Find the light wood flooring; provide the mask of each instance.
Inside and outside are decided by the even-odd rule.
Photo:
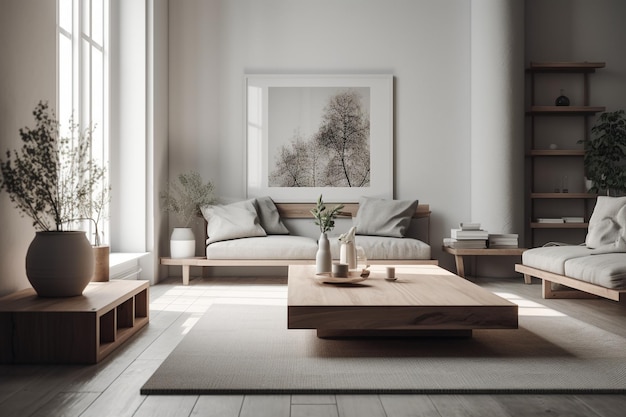
[[[462,416],[499,417],[517,416],[620,417],[625,415],[626,395],[349,395],[187,396],[140,396],[139,389],[212,303],[254,303],[286,305],[286,278],[195,278],[188,287],[182,287],[179,277],[151,287],[150,324],[131,340],[98,365],[88,366],[74,366],[0,365],[0,417],[42,416],[134,416],[313,417],[383,417],[427,416],[432,417]],[[475,282],[495,291],[513,291],[523,297],[525,305],[520,305],[520,314],[527,308],[541,308],[545,306],[576,317],[593,325],[626,336],[626,304],[603,300],[541,300],[540,284],[524,285],[520,279],[480,279]]]

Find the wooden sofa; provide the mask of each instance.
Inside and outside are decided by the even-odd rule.
[[[161,257],[160,261],[162,265],[175,266],[182,266],[182,285],[188,285],[190,276],[190,267],[244,266],[257,266],[261,267],[274,266],[285,266],[299,264],[313,264],[316,259],[248,259],[244,257],[233,259],[208,259],[204,257],[180,258]],[[315,203],[276,203],[276,207],[282,219],[314,219],[310,211],[315,207]],[[439,261],[432,259],[372,259],[368,258],[368,264],[383,264],[406,265],[428,264],[437,265]],[[412,218],[424,223],[426,227],[426,243],[429,243],[430,225],[430,207],[426,204],[419,204]],[[349,218],[355,216],[358,210],[358,203],[346,203],[339,217]]]
[[[626,300],[626,288],[624,284],[626,272],[626,253],[615,253],[593,254],[593,250],[583,245],[577,246],[561,246],[536,248],[525,251],[522,257],[522,264],[515,265],[515,270],[523,274],[526,282],[530,281],[531,277],[542,279],[542,290],[544,298],[580,298],[601,297],[617,301]]]

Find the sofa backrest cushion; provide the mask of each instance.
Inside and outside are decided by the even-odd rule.
[[[274,202],[269,196],[255,198],[255,202],[256,210],[259,218],[260,224],[268,235],[272,235],[289,234],[289,231],[280,218],[278,210]]]
[[[587,247],[593,249],[599,249],[620,251],[623,239],[626,235],[626,197],[620,197],[598,196],[594,210],[590,219],[588,231],[585,241]]]
[[[412,217],[416,210],[418,204],[418,200],[392,200],[364,197],[359,200],[359,207],[353,223],[356,228],[356,234],[361,235],[366,235],[396,237],[404,237]]]
[[[251,237],[267,236],[265,230],[261,227],[253,200],[247,200],[225,205],[213,205],[202,207],[202,212],[207,222],[207,244],[219,241]]]

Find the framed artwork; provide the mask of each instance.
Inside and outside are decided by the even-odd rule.
[[[277,202],[314,202],[321,193],[325,202],[356,202],[362,196],[388,198],[393,197],[393,75],[246,75],[245,80],[246,103],[247,173],[247,198],[269,196]]]

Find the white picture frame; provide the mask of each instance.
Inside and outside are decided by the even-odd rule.
[[[325,202],[357,202],[361,196],[393,199],[393,76],[388,74],[362,75],[295,75],[261,74],[245,76],[246,187],[248,198],[270,196],[275,202],[314,202],[322,194]],[[354,129],[338,129],[335,115],[343,111],[360,116],[344,119],[354,124]],[[344,135],[336,131],[360,131],[353,142]],[[338,142],[355,144],[336,150],[340,146],[319,145]]]

